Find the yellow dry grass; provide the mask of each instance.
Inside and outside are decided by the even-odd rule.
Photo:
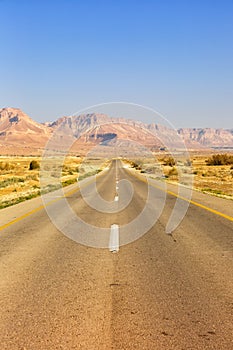
[[[0,208],[2,208],[19,202],[28,199],[38,196],[40,193],[40,180],[41,170],[39,169],[30,170],[29,168],[31,161],[35,161],[40,164],[43,171],[47,172],[46,176],[48,181],[47,185],[49,190],[54,189],[53,185],[61,182],[63,186],[71,184],[76,182],[78,178],[81,179],[94,174],[106,166],[106,161],[99,158],[86,158],[84,159],[78,156],[67,156],[65,159],[63,164],[61,164],[62,159],[51,158],[47,161],[42,160],[40,156],[0,156]],[[43,190],[47,190],[43,186]]]
[[[210,192],[214,194],[220,194],[224,195],[233,196],[233,170],[232,165],[206,165],[206,159],[212,155],[210,154],[206,155],[200,154],[195,154],[191,156],[194,176],[194,187],[195,187],[203,191]]]
[[[24,156],[18,156],[6,157],[2,156],[0,159],[0,207],[4,207],[21,201],[25,199],[29,199],[36,196],[40,194],[40,169],[29,170],[30,161],[35,160],[40,164],[41,160],[41,157]],[[66,159],[63,168],[61,182],[74,180],[75,182],[78,175],[78,168],[82,159],[75,157],[70,157]]]
[[[153,157],[145,159],[136,159],[135,163],[139,165],[139,169],[143,172],[151,174],[151,176],[155,176],[166,179],[171,182],[179,182],[178,171],[181,171],[183,175],[183,184],[190,184],[190,176],[193,176],[193,187],[203,192],[207,192],[216,195],[233,197],[233,165],[207,165],[206,160],[217,152],[210,152],[196,151],[194,152],[190,152],[190,158],[188,159],[177,156],[178,160],[177,164],[171,165],[167,165],[170,155],[165,153],[155,153]]]
[[[205,161],[210,157],[212,153],[194,152],[189,155],[193,166],[187,166],[187,159],[180,159],[178,167],[175,165],[171,166],[167,165],[165,161],[169,156],[168,154],[158,154],[149,159],[134,159],[133,161],[139,165],[140,171],[149,173],[153,176],[156,175],[164,177],[169,181],[176,182],[178,181],[177,169],[182,169],[188,180],[191,175],[194,177],[194,188],[217,195],[233,197],[233,169],[232,165],[216,166],[208,166]],[[14,156],[10,157],[0,156],[0,208],[16,203],[20,201],[34,197],[40,194],[40,173],[39,169],[29,170],[30,161],[35,160],[39,163],[41,162],[41,157],[27,156]],[[83,159],[79,157],[71,156],[67,156],[62,167],[61,178],[59,177],[59,181],[66,185],[76,182],[77,178],[83,178],[94,174],[108,165],[108,159],[92,158],[87,158]]]

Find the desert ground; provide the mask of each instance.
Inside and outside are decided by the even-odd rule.
[[[218,153],[220,152],[194,151],[189,152],[189,158],[177,155],[176,163],[173,159],[170,154],[155,153],[153,158],[138,158],[134,160],[131,160],[130,164],[139,171],[143,173],[150,174],[148,176],[160,178],[161,180],[175,183],[179,182],[184,185],[188,185],[192,184],[193,189],[215,195],[221,197],[233,199],[233,165],[232,161],[233,153],[231,152],[225,153],[227,152]],[[212,157],[218,154],[220,154],[220,158],[226,155],[231,159],[231,163],[226,165],[208,165],[208,160],[212,160]]]
[[[41,173],[40,165],[41,163],[41,157],[37,156],[0,156],[0,209],[40,195],[41,191],[40,179]],[[93,175],[101,170],[107,164],[103,164],[103,160],[97,158],[91,159],[72,156],[67,156],[61,167],[61,171],[58,175],[62,185],[65,186],[74,183],[79,179],[80,180],[87,176]],[[50,164],[54,169],[50,173],[51,177],[50,182],[50,190],[52,190],[53,178],[57,177],[56,173],[58,168],[57,162],[51,160]]]
[[[163,181],[173,182],[176,183],[179,181],[185,185],[189,185],[192,176],[193,182],[193,188],[200,191],[227,198],[233,199],[233,164],[223,165],[208,165],[206,161],[214,155],[210,152],[196,151],[190,153],[189,159],[180,157],[175,163],[169,154],[163,153],[155,153],[154,157],[130,159],[129,164],[140,172],[153,177],[158,177]],[[31,156],[0,156],[0,209],[37,196],[41,193],[40,182],[40,169],[41,157]],[[54,177],[58,176],[63,186],[74,183],[79,179],[95,174],[106,166],[108,159],[94,158],[82,158],[78,156],[67,156],[63,164],[59,175],[54,175]],[[183,177],[178,177],[181,170]],[[228,153],[229,157],[233,153]],[[54,189],[51,186],[50,190]]]

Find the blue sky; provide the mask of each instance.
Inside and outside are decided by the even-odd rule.
[[[214,127],[233,128],[233,1],[222,0],[182,1],[171,0],[151,1],[119,1],[31,0],[0,0],[0,43],[1,47],[0,62],[0,107],[10,106],[21,108],[34,119],[41,122],[54,120],[59,116],[71,114],[90,105],[112,101],[132,102],[148,106],[159,111],[177,127]]]

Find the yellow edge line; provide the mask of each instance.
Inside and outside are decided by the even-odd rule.
[[[41,205],[40,206],[25,214],[5,224],[1,226],[0,225],[0,230],[2,230],[12,225],[13,224],[14,224],[31,215],[43,209],[44,207],[45,206]]]
[[[137,174],[130,172],[130,170],[128,170],[130,173],[132,175],[138,179],[143,182],[148,183],[155,188],[156,188],[173,196],[183,200],[189,203],[201,208],[214,214],[222,217],[230,221],[233,221],[233,217],[230,216],[216,210],[199,203],[192,200],[188,200],[187,198],[180,196],[177,194],[171,191],[165,190],[160,187],[153,184],[154,183],[149,183],[146,179],[142,178]]]

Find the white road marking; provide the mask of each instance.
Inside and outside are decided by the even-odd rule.
[[[110,235],[109,244],[109,248],[110,252],[111,252],[115,253],[119,251],[119,225],[115,224],[114,224],[112,225],[111,226]]]

